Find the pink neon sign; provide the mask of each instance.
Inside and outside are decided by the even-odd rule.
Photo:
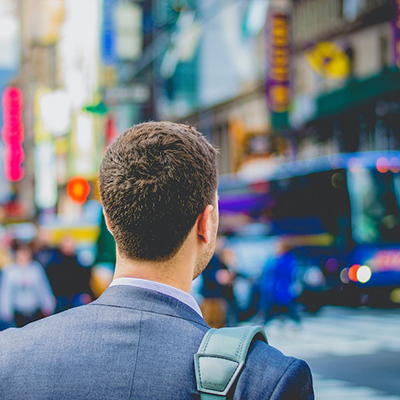
[[[6,179],[13,182],[21,180],[24,175],[24,171],[22,165],[24,158],[24,153],[22,145],[24,137],[24,131],[22,118],[23,100],[22,92],[19,88],[10,86],[5,89],[2,96],[3,118],[3,125],[1,135],[6,147],[4,157],[5,173]]]

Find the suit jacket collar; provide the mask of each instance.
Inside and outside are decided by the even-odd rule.
[[[184,319],[197,323],[209,328],[204,319],[194,310],[182,302],[174,298],[156,291],[133,286],[121,285],[116,285],[106,289],[104,293],[96,300],[92,304],[127,308],[167,315]]]

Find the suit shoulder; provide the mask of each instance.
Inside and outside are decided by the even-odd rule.
[[[86,309],[87,306],[82,306],[56,314],[47,317],[31,323],[21,328],[10,328],[0,332],[0,345],[12,340],[14,347],[20,340],[23,347],[27,348],[30,344],[35,345],[41,340],[46,341],[48,335],[54,335],[55,332],[66,329],[72,323],[75,325],[79,324],[84,317],[85,319]]]
[[[311,400],[313,396],[307,397],[312,391],[312,381],[310,369],[305,361],[286,356],[277,349],[261,341],[257,341],[253,346],[248,355],[246,362],[246,366],[238,383],[238,388],[239,398],[266,399],[273,399],[276,394],[279,393],[279,399],[304,399]],[[288,398],[285,392],[290,393]],[[302,395],[306,393],[305,397]]]
[[[256,341],[249,352],[247,359],[246,364],[249,368],[253,368],[257,371],[260,367],[264,371],[267,364],[273,371],[270,372],[276,372],[283,371],[287,369],[292,362],[296,360],[295,358],[286,356],[280,351],[276,348],[270,345],[259,340],[260,341]]]

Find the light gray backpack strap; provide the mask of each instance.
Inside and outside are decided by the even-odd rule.
[[[264,330],[258,326],[243,326],[239,327],[215,329],[211,329],[207,332],[202,341],[198,351],[194,356],[195,362],[195,370],[197,386],[201,400],[225,399],[232,386],[236,383],[242,371],[246,361],[247,354],[254,340],[262,340],[268,343]]]

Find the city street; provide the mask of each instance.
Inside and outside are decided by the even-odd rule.
[[[272,321],[266,328],[269,343],[282,351],[285,355],[292,355],[306,360],[310,365],[313,375],[316,400],[335,400],[339,399],[348,400],[400,400],[400,310],[379,310],[326,307],[316,316],[305,316],[300,330],[291,329],[291,326],[283,326],[277,321]]]
[[[310,382],[287,373],[287,384],[281,384],[287,369],[272,356],[268,361],[275,371],[271,374],[263,361],[246,364],[255,384],[238,385],[227,371],[198,356],[196,363],[200,382],[193,381],[193,342],[202,340],[197,324],[183,309],[198,308],[187,294],[191,291],[210,327],[263,324],[269,343],[286,355],[306,360],[312,372],[316,400],[400,400],[400,0],[0,0],[0,349],[0,399],[84,398],[90,400],[117,398],[183,400],[211,390],[223,391],[225,372],[238,392],[231,396],[248,399],[265,398],[269,388],[275,388],[274,397],[295,400],[310,398]],[[292,320],[269,317],[285,308]]]

